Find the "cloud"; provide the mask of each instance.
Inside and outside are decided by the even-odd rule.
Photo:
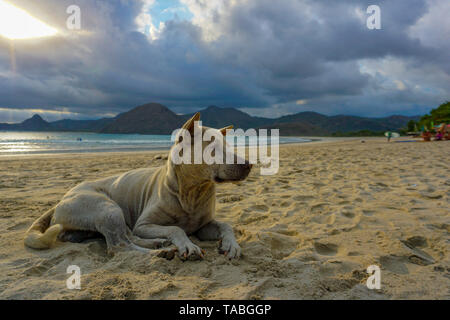
[[[340,113],[379,116],[396,113],[421,114],[448,98],[450,67],[448,56],[449,42],[445,40],[450,26],[445,12],[450,12],[448,0],[377,1],[381,8],[382,30],[367,30],[365,10],[371,1],[343,0],[339,1],[287,0],[277,3],[267,0],[180,0],[179,4],[159,10],[173,11],[181,6],[190,13],[190,19],[170,19],[164,21],[164,27],[154,26],[161,18],[151,11],[157,0],[113,0],[109,1],[89,0],[18,0],[12,2],[63,33],[56,37],[13,42],[0,38],[0,108],[65,110],[88,116],[118,113],[140,104],[152,101],[164,103],[180,114],[212,104],[237,107],[254,114],[273,116],[307,110],[313,110],[330,114]],[[70,32],[64,27],[67,16],[65,9],[72,4],[80,5],[82,18],[82,32]],[[149,24],[154,28],[147,34]]]

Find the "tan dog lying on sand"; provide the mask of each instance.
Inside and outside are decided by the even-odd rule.
[[[221,240],[220,249],[230,258],[239,258],[241,249],[235,239],[232,228],[227,224],[214,220],[215,204],[215,183],[244,180],[251,170],[251,165],[246,161],[240,165],[236,154],[230,155],[235,159],[234,164],[175,164],[171,161],[172,151],[165,166],[155,169],[138,169],[122,174],[90,182],[84,182],[69,191],[58,204],[36,220],[26,233],[25,243],[29,248],[42,249],[51,247],[57,237],[63,241],[80,242],[99,233],[104,236],[109,253],[121,249],[134,249],[144,251],[166,245],[169,241],[176,246],[179,255],[183,258],[203,257],[203,251],[187,237],[193,233],[201,240]],[[195,126],[200,117],[198,112],[182,126],[193,136]],[[225,145],[224,134],[228,128],[220,129],[223,139],[217,142]],[[228,150],[222,149],[226,160]],[[178,136],[173,149],[181,140]],[[202,127],[202,132],[211,128]],[[161,253],[171,253],[162,249]]]

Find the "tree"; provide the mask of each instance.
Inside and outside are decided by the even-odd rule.
[[[432,110],[431,112],[431,116],[435,123],[439,124],[440,123],[450,123],[450,101],[446,103],[441,105],[437,108]]]
[[[407,131],[409,132],[413,132],[415,131],[416,123],[414,120],[410,120],[407,124]]]
[[[420,119],[419,124],[420,129],[424,126],[428,128],[428,129],[432,129],[430,124],[435,123],[433,124],[438,125],[444,123],[449,124],[450,122],[450,102],[445,102],[447,103],[442,104],[437,108],[431,110],[430,114],[425,115]],[[408,129],[409,127],[409,122],[408,124]]]

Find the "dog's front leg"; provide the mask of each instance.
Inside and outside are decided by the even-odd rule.
[[[196,245],[189,239],[184,231],[180,228],[176,226],[163,226],[152,224],[137,224],[134,229],[133,232],[136,236],[147,239],[161,238],[165,238],[172,242],[177,248],[179,254],[181,258],[187,259],[189,257],[190,259],[203,258],[204,254],[202,249]]]
[[[219,250],[223,253],[230,259],[238,259],[241,253],[241,249],[236,240],[234,234],[232,227],[228,224],[214,220],[204,226],[196,233],[197,237],[201,240],[221,240]]]

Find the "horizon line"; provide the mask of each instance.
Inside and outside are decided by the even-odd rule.
[[[151,104],[157,104],[165,107],[178,116],[185,116],[197,112],[201,112],[210,108],[215,107],[221,109],[233,109],[246,114],[251,117],[256,118],[272,119],[272,120],[303,113],[314,113],[328,117],[345,116],[373,119],[378,119],[387,118],[395,116],[412,117],[421,117],[421,114],[411,115],[407,115],[396,113],[380,116],[365,116],[350,114],[346,114],[342,113],[329,115],[312,110],[305,110],[287,114],[273,118],[269,117],[257,116],[252,115],[247,112],[243,111],[236,107],[222,107],[215,105],[210,105],[196,111],[185,113],[178,113],[172,110],[172,108],[160,103],[154,102],[150,102],[133,107],[127,111],[119,112],[113,116],[111,112],[109,117],[107,112],[104,116],[100,116],[93,118],[83,118],[79,119],[69,118],[64,118],[57,120],[46,120],[42,114],[45,113],[67,115],[71,114],[75,116],[79,114],[82,118],[84,114],[63,110],[60,111],[56,110],[47,110],[35,108],[24,109],[14,108],[8,108],[0,107],[0,111],[10,111],[35,112],[32,115],[19,122],[4,122],[0,120],[0,123],[9,124],[19,124],[37,115],[45,121],[50,123],[64,120],[83,121],[93,121],[103,119],[111,119],[115,118],[121,114],[128,112],[138,107],[139,107]]]

